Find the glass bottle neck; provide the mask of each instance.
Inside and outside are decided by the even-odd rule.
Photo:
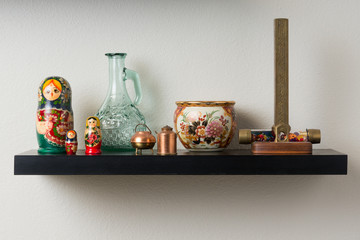
[[[111,96],[118,95],[123,95],[128,96],[125,87],[125,83],[123,79],[124,78],[125,62],[125,56],[115,55],[113,56],[108,56],[109,60],[109,90],[108,95],[113,95]]]

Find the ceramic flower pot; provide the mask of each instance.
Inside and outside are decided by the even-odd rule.
[[[230,143],[236,129],[235,113],[234,108],[235,102],[231,101],[177,101],[177,108],[174,114],[174,118],[175,128],[181,142],[185,148],[191,151],[220,151],[226,148]]]

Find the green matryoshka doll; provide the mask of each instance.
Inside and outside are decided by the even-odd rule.
[[[38,90],[38,106],[36,120],[37,137],[39,146],[38,153],[65,153],[65,149],[66,131],[73,129],[73,114],[71,104],[71,89],[69,83],[64,78],[56,76],[49,77],[42,81]]]

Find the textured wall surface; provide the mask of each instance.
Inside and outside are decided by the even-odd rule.
[[[2,135],[0,166],[0,239],[207,239],[347,239],[360,239],[360,151],[357,127],[360,123],[359,100],[360,26],[359,1],[291,1],[281,0],[259,1],[78,1],[0,1],[0,33],[1,129]],[[56,75],[62,76],[70,82],[73,92],[73,108],[75,116],[75,127],[79,134],[80,149],[84,147],[82,136],[86,117],[95,113],[105,97],[108,81],[106,52],[128,52],[126,66],[139,72],[145,97],[140,107],[152,129],[156,130],[166,124],[171,124],[176,100],[235,100],[239,127],[266,128],[273,124],[273,19],[279,17],[290,18],[290,123],[293,128],[321,128],[323,139],[318,148],[332,148],[349,154],[349,174],[345,176],[13,176],[13,155],[37,147],[35,131],[35,117],[38,84],[47,76]],[[241,148],[234,139],[231,148]]]

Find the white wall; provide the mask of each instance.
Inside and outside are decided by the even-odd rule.
[[[360,119],[359,104],[360,22],[360,1],[288,1],[282,0],[260,1],[101,1],[8,1],[0,0],[0,38],[1,124],[2,136],[0,170],[0,239],[230,239],[360,239],[360,152],[358,130]],[[79,133],[80,148],[84,147],[82,134],[86,117],[96,112],[105,96],[108,80],[106,52],[128,52],[126,67],[137,70],[141,77],[144,96],[140,109],[144,113],[151,128],[155,130],[166,124],[171,124],[176,100],[236,100],[239,127],[266,128],[273,124],[273,18],[285,17],[290,18],[290,122],[293,128],[321,128],[323,139],[319,148],[331,148],[349,154],[349,174],[345,176],[13,176],[13,155],[37,147],[34,124],[38,84],[47,76],[60,75],[69,81],[73,90],[73,105],[76,129]],[[231,148],[240,148],[235,139]]]

